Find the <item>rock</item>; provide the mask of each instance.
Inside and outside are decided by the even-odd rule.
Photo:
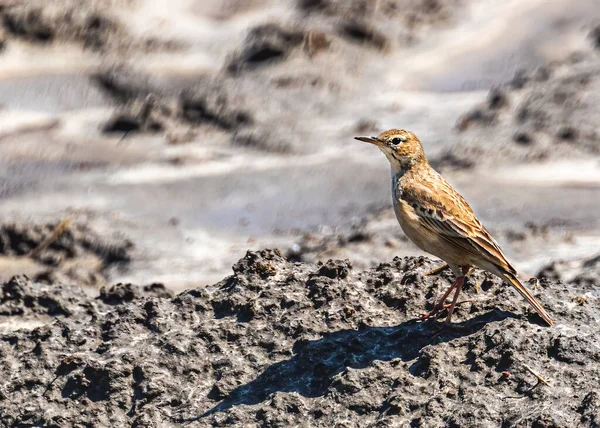
[[[379,50],[384,50],[389,43],[387,37],[376,29],[365,23],[360,21],[349,21],[340,25],[338,29],[338,33],[350,41],[371,46]]]
[[[33,43],[45,45],[58,42],[74,42],[80,44],[83,48],[98,52],[108,52],[121,55],[129,51],[146,51],[172,49],[176,47],[176,43],[154,38],[140,39],[128,33],[125,27],[101,6],[92,1],[69,1],[49,3],[42,0],[31,0],[27,2],[19,2],[0,6],[0,28],[3,28],[7,38],[22,39]]]
[[[227,66],[227,70],[231,73],[235,74],[247,69],[250,69],[283,60],[296,48],[300,46],[305,37],[304,32],[298,29],[287,29],[276,24],[265,24],[254,28],[249,33],[243,47],[240,52],[233,55]]]
[[[598,342],[597,297],[582,305],[572,305],[572,295],[595,295],[597,286],[587,284],[567,286],[550,280],[539,281],[543,292],[534,292],[562,328],[546,328],[516,293],[494,277],[475,271],[474,278],[488,293],[464,292],[474,302],[457,308],[455,321],[464,328],[439,330],[432,322],[416,323],[412,318],[426,311],[452,281],[451,274],[423,277],[432,262],[425,258],[398,258],[362,272],[355,272],[348,261],[331,260],[319,265],[289,262],[276,249],[249,253],[235,265],[233,275],[212,286],[190,290],[173,297],[163,296],[164,288],[157,284],[140,289],[125,283],[103,289],[97,299],[66,285],[44,286],[19,277],[3,285],[1,309],[0,320],[44,316],[56,320],[44,326],[0,333],[0,375],[5,381],[0,387],[0,420],[3,425],[79,425],[178,425],[192,421],[199,426],[244,425],[334,425],[341,415],[353,425],[377,424],[384,417],[386,425],[444,426],[450,413],[453,426],[467,426],[474,416],[484,426],[500,426],[525,418],[531,426],[568,425],[570,420],[592,425],[599,418],[595,382],[600,355],[594,344]],[[566,396],[558,389],[539,385],[525,364],[574,392]],[[506,407],[505,396],[527,396]]]

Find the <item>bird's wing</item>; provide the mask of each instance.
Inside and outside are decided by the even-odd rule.
[[[516,271],[508,261],[496,242],[477,218],[468,204],[456,190],[439,175],[433,173],[422,177],[402,189],[401,199],[412,207],[422,225],[454,246],[459,250],[466,251],[477,259],[484,260],[496,266],[502,275],[531,305],[545,321],[548,325],[552,325],[554,321],[542,306],[518,279]]]
[[[489,233],[477,218],[469,205],[455,189],[440,176],[436,172],[434,176],[423,177],[417,182],[405,187],[402,193],[401,199],[411,206],[424,226],[450,243],[478,258],[486,260],[498,267],[501,271],[516,274],[516,271],[509,262],[499,246]]]

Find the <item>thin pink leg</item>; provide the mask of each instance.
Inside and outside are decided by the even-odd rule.
[[[452,303],[449,308],[448,311],[449,312],[447,318],[445,322],[446,324],[450,324],[454,309],[455,309],[456,303],[458,299],[458,297],[464,285],[465,277],[463,276],[458,279],[459,280]]]
[[[457,278],[448,289],[442,297],[436,304],[431,312],[427,314],[420,316],[420,318],[418,319],[424,320],[429,318],[437,314],[438,312],[444,308],[444,304],[446,300],[450,294],[455,288],[458,285],[460,278]]]

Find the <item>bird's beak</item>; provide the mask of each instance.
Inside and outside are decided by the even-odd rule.
[[[378,145],[380,145],[380,141],[376,137],[370,136],[372,137],[365,136],[361,136],[363,137],[353,137],[357,140],[373,144]]]

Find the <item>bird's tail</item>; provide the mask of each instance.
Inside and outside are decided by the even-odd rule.
[[[517,278],[514,274],[510,273],[504,273],[504,277],[528,302],[537,312],[540,316],[548,325],[552,326],[554,323],[554,321],[549,315],[539,302],[525,287]]]

